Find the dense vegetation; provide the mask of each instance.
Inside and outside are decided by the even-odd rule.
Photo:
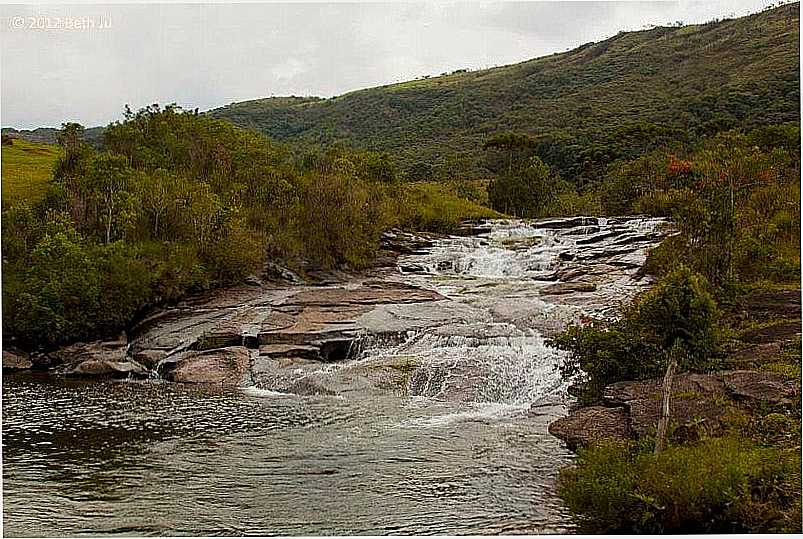
[[[668,144],[683,142],[726,129],[799,121],[799,4],[791,4],[739,19],[714,21],[702,25],[663,27],[637,32],[624,32],[599,43],[589,43],[571,51],[494,69],[452,74],[352,92],[332,99],[282,97],[236,103],[210,112],[246,128],[258,129],[276,139],[320,145],[343,139],[359,147],[393,153],[403,173],[417,178],[459,165],[471,177],[488,177],[488,165],[476,150],[492,135],[504,131],[525,132],[537,138],[537,154],[555,172],[578,185],[600,178],[611,161],[632,158]]]
[[[104,129],[104,151],[97,151],[83,141],[83,127],[66,123],[59,135],[61,157],[56,161],[52,181],[39,177],[33,182],[19,185],[13,152],[4,150],[3,267],[3,326],[5,338],[23,347],[46,347],[77,339],[91,339],[125,328],[145,307],[178,299],[189,292],[235,283],[258,271],[266,257],[296,268],[362,267],[369,264],[378,250],[380,233],[394,225],[451,230],[464,218],[491,216],[495,213],[458,194],[459,185],[400,184],[393,162],[385,154],[350,150],[337,144],[324,150],[297,151],[222,121],[168,107],[151,106],[136,113],[127,110],[124,120]],[[31,144],[15,140],[8,148],[24,150]],[[20,163],[27,175],[39,161]],[[47,148],[48,161],[59,153]]]
[[[611,166],[604,180],[589,191],[608,213],[640,212],[671,217],[676,232],[651,252],[644,270],[660,278],[654,287],[624,308],[619,321],[571,327],[553,341],[569,353],[562,372],[580,381],[578,396],[583,403],[596,403],[604,386],[617,381],[660,377],[672,358],[682,370],[706,372],[718,368],[739,368],[725,352],[734,336],[756,324],[773,324],[777,321],[745,319],[728,310],[734,305],[749,303],[750,294],[787,288],[800,291],[800,133],[798,124],[766,125],[746,132],[731,130],[688,144],[655,151]],[[661,454],[653,455],[651,441],[633,445],[602,444],[581,451],[578,465],[561,473],[561,495],[587,528],[594,531],[669,532],[800,531],[800,401],[790,407],[737,410],[725,421],[730,430],[724,438],[706,437],[690,443],[679,442]],[[756,363],[756,367],[800,381],[800,340],[778,357]],[[799,311],[788,323],[799,326]]]
[[[740,436],[731,435],[673,447],[657,455],[634,444],[606,443],[580,450],[577,466],[563,471],[560,477],[560,490],[568,507],[581,515],[581,524],[589,531],[607,533],[670,533],[799,532],[801,528],[799,447],[774,447]]]

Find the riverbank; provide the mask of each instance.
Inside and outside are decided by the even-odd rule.
[[[801,349],[800,288],[761,286],[722,303],[716,318],[703,329],[720,341],[713,355],[695,365],[685,356],[687,371],[672,376],[669,388],[669,421],[665,448],[657,449],[664,379],[637,375],[609,377],[605,386],[584,384],[572,388],[584,405],[574,405],[567,416],[551,422],[548,430],[579,454],[575,464],[561,471],[558,490],[584,533],[800,532]],[[701,297],[686,305],[668,299],[665,283],[661,281],[629,312],[626,324],[636,322],[640,312],[650,312],[650,304],[664,288],[660,309],[669,304],[678,314],[672,323],[682,325],[700,314]],[[642,352],[640,370],[656,359]],[[667,292],[677,296],[681,286]],[[621,329],[611,327],[608,336]]]
[[[32,356],[9,350],[4,353],[4,370],[43,369],[68,377],[159,378],[174,382],[223,384],[235,387],[255,385],[293,393],[332,393],[318,384],[297,383],[289,373],[358,357],[365,346],[400,344],[414,334],[446,328],[501,323],[511,327],[494,327],[500,336],[523,330],[551,334],[587,313],[613,314],[616,305],[641,288],[633,276],[641,266],[647,249],[662,237],[659,219],[627,219],[569,218],[536,222],[496,221],[466,223],[463,236],[418,235],[396,231],[383,235],[383,253],[375,267],[362,272],[308,272],[314,283],[306,283],[290,271],[269,265],[262,279],[250,278],[249,284],[204,294],[169,308],[154,310],[117,339],[75,344]],[[450,287],[442,288],[436,277],[443,272],[472,279],[487,278],[486,287],[523,279],[533,284],[524,287],[541,298],[518,308],[503,301],[495,301],[491,312],[455,298]]]

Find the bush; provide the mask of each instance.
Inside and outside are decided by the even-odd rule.
[[[606,385],[620,380],[635,380],[659,376],[665,369],[673,349],[680,346],[681,370],[705,370],[713,366],[711,359],[721,339],[717,326],[718,311],[704,278],[681,265],[660,280],[654,287],[637,298],[624,312],[620,320],[611,324],[592,323],[586,326],[572,326],[552,340],[553,345],[570,353],[561,367],[563,375],[572,378],[582,375],[586,378],[580,398],[581,402],[589,403],[597,399]]]
[[[605,443],[580,450],[576,466],[560,471],[559,492],[567,506],[577,517],[585,531],[604,533],[624,533],[800,532],[800,452],[757,447],[748,442],[729,438],[705,440],[693,446],[672,447],[656,456],[650,451],[619,443]]]
[[[655,286],[637,298],[627,314],[627,324],[641,335],[652,333],[657,339],[657,345],[665,351],[680,342],[689,356],[691,363],[680,368],[702,368],[705,362],[714,352],[720,339],[717,323],[719,318],[719,313],[707,282],[702,275],[694,273],[686,266],[681,266],[657,282]]]
[[[445,233],[455,232],[463,220],[471,219],[502,217],[497,213],[461,196],[446,185],[426,182],[419,182],[406,185],[400,199],[400,208],[399,225],[407,229]]]
[[[233,284],[258,271],[264,258],[264,245],[253,231],[249,230],[241,221],[235,219],[225,224],[221,229],[216,232],[210,242],[202,247],[201,260],[210,279],[212,284],[219,286]]]
[[[492,208],[503,213],[520,217],[541,217],[549,206],[554,203],[558,195],[560,182],[552,175],[548,166],[538,157],[532,157],[526,164],[496,178],[488,186],[489,198]]]
[[[297,225],[299,236],[303,241],[305,255],[315,264],[325,267],[333,267],[343,263],[354,267],[365,266],[375,253],[378,246],[378,239],[383,229],[382,220],[366,218],[367,214],[372,211],[373,191],[370,185],[351,176],[349,170],[342,170],[330,175],[312,174],[305,178],[302,188],[300,211]]]

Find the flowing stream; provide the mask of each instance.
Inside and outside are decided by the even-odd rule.
[[[261,384],[229,389],[169,383],[162,380],[86,382],[33,373],[3,376],[3,523],[6,536],[100,535],[104,534],[167,535],[480,534],[571,532],[572,523],[555,492],[556,474],[573,456],[546,431],[549,422],[565,413],[567,383],[556,369],[562,353],[548,346],[546,339],[567,324],[587,316],[608,317],[650,281],[635,277],[649,249],[662,236],[660,220],[623,218],[558,220],[553,222],[498,221],[481,224],[477,235],[446,238],[403,258],[380,277],[432,290],[448,298],[449,315],[415,329],[432,312],[417,304],[384,307],[367,317],[377,327],[384,328],[388,312],[409,323],[393,335],[366,332],[343,362],[322,364],[303,374],[336,389],[333,395],[302,396],[280,392]],[[369,375],[393,365],[394,380]]]

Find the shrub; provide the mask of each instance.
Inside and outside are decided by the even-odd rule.
[[[506,214],[522,217],[541,217],[549,205],[554,203],[559,191],[558,187],[561,183],[552,175],[548,166],[538,157],[533,157],[523,166],[512,170],[490,182],[488,189],[490,203],[493,208]]]
[[[587,403],[596,400],[605,386],[616,381],[648,378],[658,376],[665,370],[670,352],[677,347],[681,347],[682,369],[705,370],[712,366],[711,358],[721,339],[717,326],[718,311],[704,278],[681,265],[661,279],[652,289],[644,293],[625,309],[620,320],[611,324],[592,323],[586,326],[572,326],[552,340],[553,345],[570,353],[561,367],[563,375],[572,378],[582,374],[585,378],[580,400]]]
[[[729,438],[705,439],[694,446],[672,447],[655,456],[647,447],[641,449],[621,443],[605,443],[580,450],[576,466],[560,471],[559,492],[567,506],[577,517],[585,531],[601,532],[670,533],[751,532],[799,532],[801,527],[800,516],[800,452],[757,447],[748,442]]]
[[[235,219],[228,222],[218,231],[207,245],[202,246],[201,259],[207,273],[213,284],[218,285],[229,285],[239,281],[258,270],[264,258],[264,245],[253,231],[249,230],[240,220]]]
[[[365,266],[378,248],[378,239],[382,229],[382,222],[365,218],[373,200],[370,186],[351,176],[348,170],[342,170],[331,175],[312,174],[305,178],[302,188],[300,211],[298,222],[298,233],[303,240],[304,252],[313,263],[326,267],[333,267],[340,264],[348,264],[354,267]]]
[[[708,284],[704,276],[692,272],[687,266],[680,266],[657,282],[655,286],[637,298],[627,314],[627,322],[630,328],[635,328],[640,335],[652,333],[658,340],[657,345],[665,351],[678,343],[682,345],[693,363],[680,368],[700,368],[715,351],[720,338],[717,326],[719,313]]]
[[[419,182],[406,185],[401,195],[399,225],[412,230],[446,233],[456,232],[463,220],[496,217],[501,216],[497,213],[461,196],[446,185],[427,182]]]

